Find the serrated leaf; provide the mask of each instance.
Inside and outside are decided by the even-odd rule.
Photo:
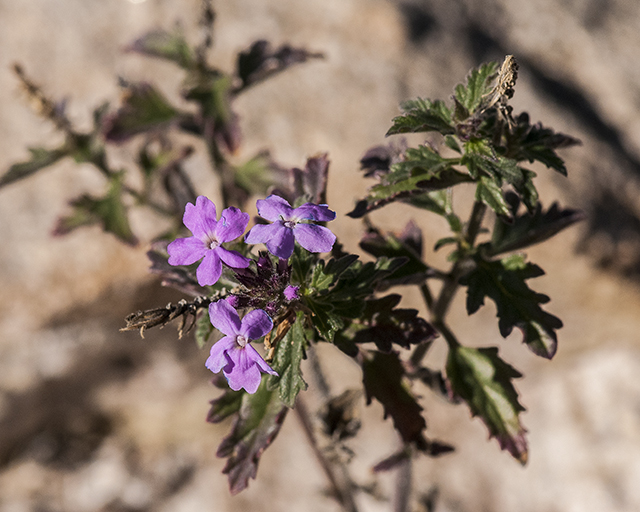
[[[443,170],[459,162],[459,159],[447,159],[443,157],[434,149],[427,145],[422,145],[417,148],[408,148],[405,152],[405,156],[404,160],[392,165],[391,170],[399,177],[415,175],[419,172],[425,174],[436,176]],[[383,183],[387,181],[384,177]]]
[[[521,185],[525,178],[522,169],[517,166],[516,160],[498,155],[490,145],[484,140],[473,140],[465,143],[465,153],[460,162],[467,167],[471,176],[477,180],[481,175],[496,178],[498,185],[501,185],[503,180],[510,184],[517,186]]]
[[[409,203],[413,198],[425,195],[425,192],[445,189],[460,183],[474,181],[469,175],[449,168],[440,172],[437,177],[427,177],[422,174],[406,177],[406,173],[402,172],[402,176],[387,174],[387,184],[377,185],[371,188],[367,197],[357,203],[354,209],[346,215],[355,218],[359,218],[392,202],[401,200]]]
[[[223,473],[228,475],[229,485],[231,493],[235,495],[247,487],[250,478],[255,479],[260,458],[265,449],[270,446],[279,432],[287,413],[288,409],[278,398],[278,392],[268,390],[266,384],[267,379],[263,379],[261,384],[255,394],[242,393],[242,400],[230,434],[224,438],[217,451],[217,457],[228,458]]]
[[[387,136],[394,134],[420,132],[437,131],[443,134],[454,134],[455,130],[452,125],[451,112],[441,100],[431,101],[427,99],[418,99],[406,101],[401,105],[402,115],[394,118],[392,121],[393,125],[387,132]]]
[[[271,388],[277,387],[280,399],[287,407],[294,408],[296,398],[299,392],[307,389],[307,383],[304,381],[300,367],[303,358],[308,344],[304,330],[304,320],[305,316],[302,312],[298,312],[295,322],[283,339],[278,342],[275,353],[272,365],[273,369],[278,372],[279,376],[269,376],[268,386]]]
[[[350,254],[337,259],[332,258],[325,266],[324,260],[320,260],[313,270],[310,285],[316,292],[321,292],[328,289],[331,286],[336,283],[342,273],[343,273],[358,260],[358,255]]]
[[[314,327],[323,340],[329,342],[333,342],[335,334],[344,327],[344,322],[340,316],[333,311],[333,305],[327,302],[314,300],[308,297],[305,301],[306,306],[312,311],[311,321]]]
[[[194,67],[196,63],[196,59],[195,52],[190,48],[185,39],[180,27],[176,27],[172,33],[162,29],[150,31],[126,47],[126,51],[139,53],[145,55],[169,60],[186,69],[190,69]]]
[[[0,177],[0,188],[14,182],[30,176],[40,170],[54,164],[69,153],[67,148],[65,146],[53,150],[37,147],[28,149],[31,154],[31,158],[24,162],[17,163],[12,165],[5,174]]]
[[[373,352],[373,356],[363,358],[363,381],[368,406],[374,397],[384,406],[384,418],[391,416],[395,428],[400,435],[404,443],[414,443],[419,449],[427,443],[422,433],[426,427],[426,422],[421,413],[422,409],[403,381],[405,375],[404,368],[397,353],[384,354],[380,352]]]
[[[446,367],[448,380],[454,393],[462,398],[469,406],[473,415],[481,418],[488,428],[490,435],[498,440],[501,449],[506,450],[524,465],[528,456],[525,431],[520,422],[519,413],[525,410],[519,402],[517,393],[511,381],[522,376],[519,372],[500,358],[496,347],[481,348],[477,349],[458,345],[450,349]]]
[[[413,226],[418,229],[419,247],[409,245],[402,240],[401,237],[390,233],[384,234],[372,227],[369,227],[359,244],[362,249],[375,257],[406,258],[407,262],[395,272],[386,278],[383,288],[401,284],[416,284],[424,282],[426,278],[426,273],[429,268],[421,259],[422,245],[422,240],[421,233],[415,224],[408,223],[404,231]]]
[[[566,209],[561,209],[557,203],[553,203],[549,209],[544,211],[539,203],[533,215],[528,214],[516,215],[511,223],[504,222],[500,217],[496,218],[491,242],[482,245],[487,256],[494,256],[499,254],[523,249],[544,241],[577,222],[584,219],[584,215],[580,210]]]
[[[516,126],[508,138],[509,156],[519,161],[527,160],[531,162],[538,161],[566,176],[567,172],[563,161],[554,150],[581,144],[580,140],[544,127],[540,122],[531,126],[528,114],[523,113],[518,116]]]
[[[535,292],[528,287],[525,281],[543,275],[542,269],[536,265],[525,262],[523,256],[516,254],[498,261],[488,261],[476,258],[477,267],[459,282],[467,287],[467,314],[474,314],[484,302],[485,297],[491,298],[496,305],[500,332],[503,337],[507,337],[516,326],[523,332],[523,342],[537,355],[551,359],[557,350],[557,336],[555,331],[563,326],[560,319],[544,311],[539,305],[550,301],[546,295]]]
[[[128,84],[124,91],[122,105],[117,112],[104,118],[103,131],[107,141],[122,142],[137,134],[156,129],[167,125],[178,118],[180,114],[168,101],[160,91],[150,84],[145,82]]]
[[[200,315],[196,321],[195,332],[194,330],[195,340],[197,345],[199,349],[203,349],[206,345],[213,330],[213,326],[210,321],[209,314],[205,311],[200,314]]]
[[[211,407],[207,416],[207,421],[211,423],[218,423],[230,416],[239,412],[241,407],[244,395],[246,394],[244,390],[236,391],[229,389],[227,389],[221,396],[214,400],[210,401]]]
[[[295,64],[302,63],[314,58],[323,58],[324,54],[317,52],[311,52],[302,48],[295,48],[286,44],[281,46],[277,50],[273,50],[270,43],[264,40],[258,40],[253,43],[249,49],[239,53],[237,64],[237,75],[242,81],[241,89],[245,89],[249,86],[266,79],[271,76],[281,72]]]
[[[468,115],[472,115],[478,110],[482,103],[484,97],[492,91],[494,82],[497,74],[499,64],[496,62],[491,62],[482,65],[478,68],[472,70],[469,74],[465,85],[460,84],[456,86],[454,96],[457,101],[467,110],[467,116],[459,119],[459,121],[463,121]]]
[[[107,195],[101,198],[96,198],[88,195],[84,195],[70,202],[73,212],[70,216],[60,218],[54,231],[54,235],[62,235],[82,226],[97,224],[101,224],[104,230],[113,234],[127,244],[134,245],[138,242],[130,227],[126,208],[122,201],[122,173],[111,176],[111,181]]]
[[[374,343],[379,350],[384,353],[390,353],[394,344],[407,349],[420,343],[432,341],[437,335],[435,328],[425,320],[418,316],[418,311],[413,309],[394,308],[402,297],[398,295],[394,294],[377,299],[367,300],[364,311],[360,318],[361,325],[353,337],[353,341],[358,344],[367,343]]]
[[[506,218],[510,218],[511,212],[504,198],[502,190],[492,179],[484,176],[481,176],[477,184],[475,198],[477,201],[481,201],[493,210],[498,215],[504,216]]]

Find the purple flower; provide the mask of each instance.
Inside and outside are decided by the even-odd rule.
[[[245,241],[250,244],[265,243],[269,252],[282,259],[287,259],[292,255],[294,248],[294,239],[304,248],[311,252],[329,252],[337,238],[330,230],[325,227],[303,222],[308,220],[324,222],[333,220],[336,214],[325,205],[306,203],[295,209],[284,199],[275,195],[271,195],[264,200],[257,200],[257,206],[259,215],[273,223],[269,225],[255,225],[245,237]]]
[[[289,285],[284,289],[283,293],[286,299],[289,301],[300,298],[299,297],[299,286]]]
[[[257,339],[270,332],[274,324],[265,311],[259,309],[251,311],[241,320],[235,309],[223,299],[209,305],[210,320],[214,327],[226,335],[212,346],[209,357],[204,365],[213,372],[217,373],[222,369],[231,389],[236,390],[243,388],[250,394],[255,393],[261,381],[261,372],[278,375],[263,359],[249,341],[253,339]]]
[[[221,244],[235,239],[242,235],[248,223],[249,215],[234,207],[224,209],[218,222],[216,218],[216,208],[213,202],[204,196],[199,196],[196,201],[196,205],[187,202],[183,219],[183,224],[193,233],[192,237],[176,239],[168,245],[167,250],[170,256],[168,261],[169,265],[190,265],[203,258],[196,272],[198,283],[202,286],[215,284],[221,276],[222,270],[222,262],[233,268],[247,268],[251,261],[235,251],[226,250]]]

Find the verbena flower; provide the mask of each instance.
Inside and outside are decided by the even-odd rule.
[[[210,304],[209,309],[210,320],[214,327],[226,335],[212,346],[209,357],[205,363],[207,368],[216,374],[222,369],[231,389],[236,390],[243,388],[249,393],[255,393],[261,382],[261,372],[278,375],[263,359],[251,344],[249,340],[258,339],[267,334],[273,328],[273,322],[266,312],[259,309],[251,311],[241,320],[235,309],[225,299]]]
[[[303,221],[316,221],[325,222],[335,219],[336,214],[325,205],[319,205],[308,203],[294,209],[286,200],[276,195],[271,195],[265,199],[257,201],[258,214],[273,223],[268,225],[255,225],[245,237],[245,241],[250,244],[265,243],[268,250],[274,255],[283,259],[287,259],[293,254],[295,239],[302,247],[311,252],[329,252],[337,238],[328,228],[308,223]]]
[[[202,286],[215,284],[221,276],[222,270],[222,262],[233,268],[247,268],[251,261],[235,251],[226,250],[221,244],[236,239],[244,233],[249,220],[249,215],[234,207],[226,208],[222,213],[219,221],[217,221],[216,208],[214,203],[205,196],[198,196],[195,206],[188,202],[183,218],[183,223],[193,233],[192,237],[176,239],[168,245],[167,250],[170,256],[168,261],[169,265],[190,265],[203,258],[196,272],[198,283]]]
[[[288,301],[291,301],[299,298],[299,286],[289,285],[284,289],[283,293],[285,297]]]

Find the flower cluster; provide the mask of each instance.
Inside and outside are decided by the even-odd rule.
[[[258,214],[271,224],[255,224],[243,240],[248,244],[264,243],[270,253],[280,258],[276,266],[265,252],[256,260],[256,271],[249,268],[252,260],[233,250],[226,249],[222,244],[236,240],[244,234],[250,216],[235,207],[224,208],[218,221],[216,207],[212,201],[202,195],[197,198],[195,205],[188,203],[182,220],[193,236],[174,240],[167,247],[170,265],[190,265],[202,260],[196,271],[197,282],[202,286],[211,286],[221,278],[224,264],[235,271],[237,280],[248,289],[249,293],[230,296],[227,300],[220,300],[209,305],[210,322],[225,336],[212,346],[206,365],[214,374],[222,370],[232,390],[244,389],[249,393],[255,393],[261,381],[261,372],[278,375],[249,343],[266,335],[273,327],[272,318],[280,305],[298,298],[298,287],[290,283],[291,268],[287,261],[294,251],[295,242],[308,251],[316,253],[331,251],[337,237],[327,228],[310,222],[326,222],[335,219],[335,213],[325,205],[306,203],[294,209],[285,199],[272,194],[265,199],[257,201]],[[266,309],[253,309],[241,319],[235,308],[255,307],[260,305]]]

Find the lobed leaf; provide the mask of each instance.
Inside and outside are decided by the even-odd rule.
[[[266,384],[267,378],[263,380],[255,395],[241,392],[240,406],[237,405],[237,397],[229,397],[223,408],[221,403],[218,415],[236,412],[236,417],[230,434],[224,438],[217,450],[217,456],[228,459],[222,473],[228,475],[229,485],[231,493],[235,495],[247,487],[250,478],[255,479],[261,455],[273,442],[279,431],[289,409],[279,400],[277,390],[268,390]]]
[[[210,336],[214,329],[212,325],[207,311],[203,311],[196,320],[194,334],[196,343],[199,349],[203,349],[206,345],[208,341]]]
[[[557,336],[555,331],[563,326],[560,319],[544,311],[539,305],[550,301],[546,295],[537,293],[530,289],[525,281],[545,274],[541,268],[531,263],[526,263],[523,256],[516,254],[498,261],[487,261],[476,257],[477,267],[459,281],[467,287],[467,314],[474,314],[484,302],[485,297],[491,298],[496,305],[500,332],[503,337],[507,337],[515,327],[521,329],[524,343],[537,355],[550,359],[554,356],[557,349]]]
[[[580,210],[566,209],[561,209],[557,203],[553,203],[549,209],[544,212],[542,205],[538,203],[533,215],[526,214],[514,215],[512,222],[506,223],[500,217],[496,218],[491,242],[482,245],[483,249],[488,256],[494,256],[499,254],[523,249],[544,241],[577,222],[584,219],[584,215]],[[516,214],[517,206],[511,210]]]
[[[443,134],[452,134],[456,132],[452,124],[451,111],[441,100],[431,101],[427,99],[418,99],[406,101],[401,105],[402,115],[394,118],[392,121],[392,127],[387,131],[387,136],[394,134],[420,132],[437,131]]]
[[[270,43],[264,40],[258,40],[253,43],[249,49],[242,52],[238,55],[237,66],[237,75],[241,79],[242,85],[237,92],[269,77],[285,70],[293,65],[305,62],[311,58],[324,58],[323,53],[311,52],[302,48],[295,48],[288,45],[282,45],[277,50],[273,50]]]
[[[268,387],[278,389],[280,401],[288,407],[293,408],[295,403],[296,398],[299,392],[307,389],[307,383],[304,381],[300,367],[302,361],[305,357],[305,351],[308,345],[304,330],[304,313],[298,312],[295,322],[283,339],[278,342],[271,367],[278,372],[279,376],[268,376]]]
[[[450,348],[446,367],[447,375],[453,392],[467,403],[473,415],[481,418],[488,428],[490,435],[498,440],[501,449],[506,450],[523,464],[527,462],[528,453],[525,431],[520,422],[519,413],[525,410],[519,402],[517,393],[511,380],[522,376],[519,372],[500,358],[496,347],[481,348],[477,349],[458,345]]]
[[[405,374],[404,368],[396,352],[386,354],[379,352],[373,352],[373,357],[365,357],[362,363],[363,371],[363,382],[365,389],[367,404],[368,406],[374,398],[383,405],[385,418],[391,416],[394,426],[405,444],[413,443],[420,449],[424,448],[426,444],[423,432],[426,427],[426,422],[421,413],[422,409],[403,381]]]
[[[54,235],[61,235],[69,233],[79,227],[96,224],[101,224],[104,230],[113,234],[125,243],[132,245],[137,244],[137,240],[130,227],[126,208],[122,200],[122,174],[115,174],[111,177],[111,181],[107,195],[99,199],[88,195],[83,195],[71,202],[73,213],[69,216],[60,218],[54,231]]]
[[[483,64],[478,68],[472,70],[469,74],[465,85],[459,84],[455,87],[454,98],[459,105],[464,109],[466,115],[456,116],[458,121],[462,121],[474,113],[481,107],[483,100],[493,89],[493,84],[497,76],[499,63],[495,62],[492,62]]]
[[[9,168],[7,172],[0,177],[0,188],[30,176],[40,170],[54,164],[61,159],[69,154],[69,150],[65,146],[52,150],[39,147],[33,148],[29,148],[32,157],[27,161],[14,164]]]
[[[105,117],[103,121],[103,132],[107,140],[115,142],[122,142],[140,133],[157,129],[165,126],[173,121],[177,120],[180,114],[168,101],[160,91],[147,82],[131,83],[124,89],[122,105],[117,112]]]
[[[481,176],[478,181],[476,188],[475,200],[481,201],[494,211],[498,215],[507,218],[511,218],[511,212],[505,199],[501,188],[497,185],[495,181],[485,176]]]

